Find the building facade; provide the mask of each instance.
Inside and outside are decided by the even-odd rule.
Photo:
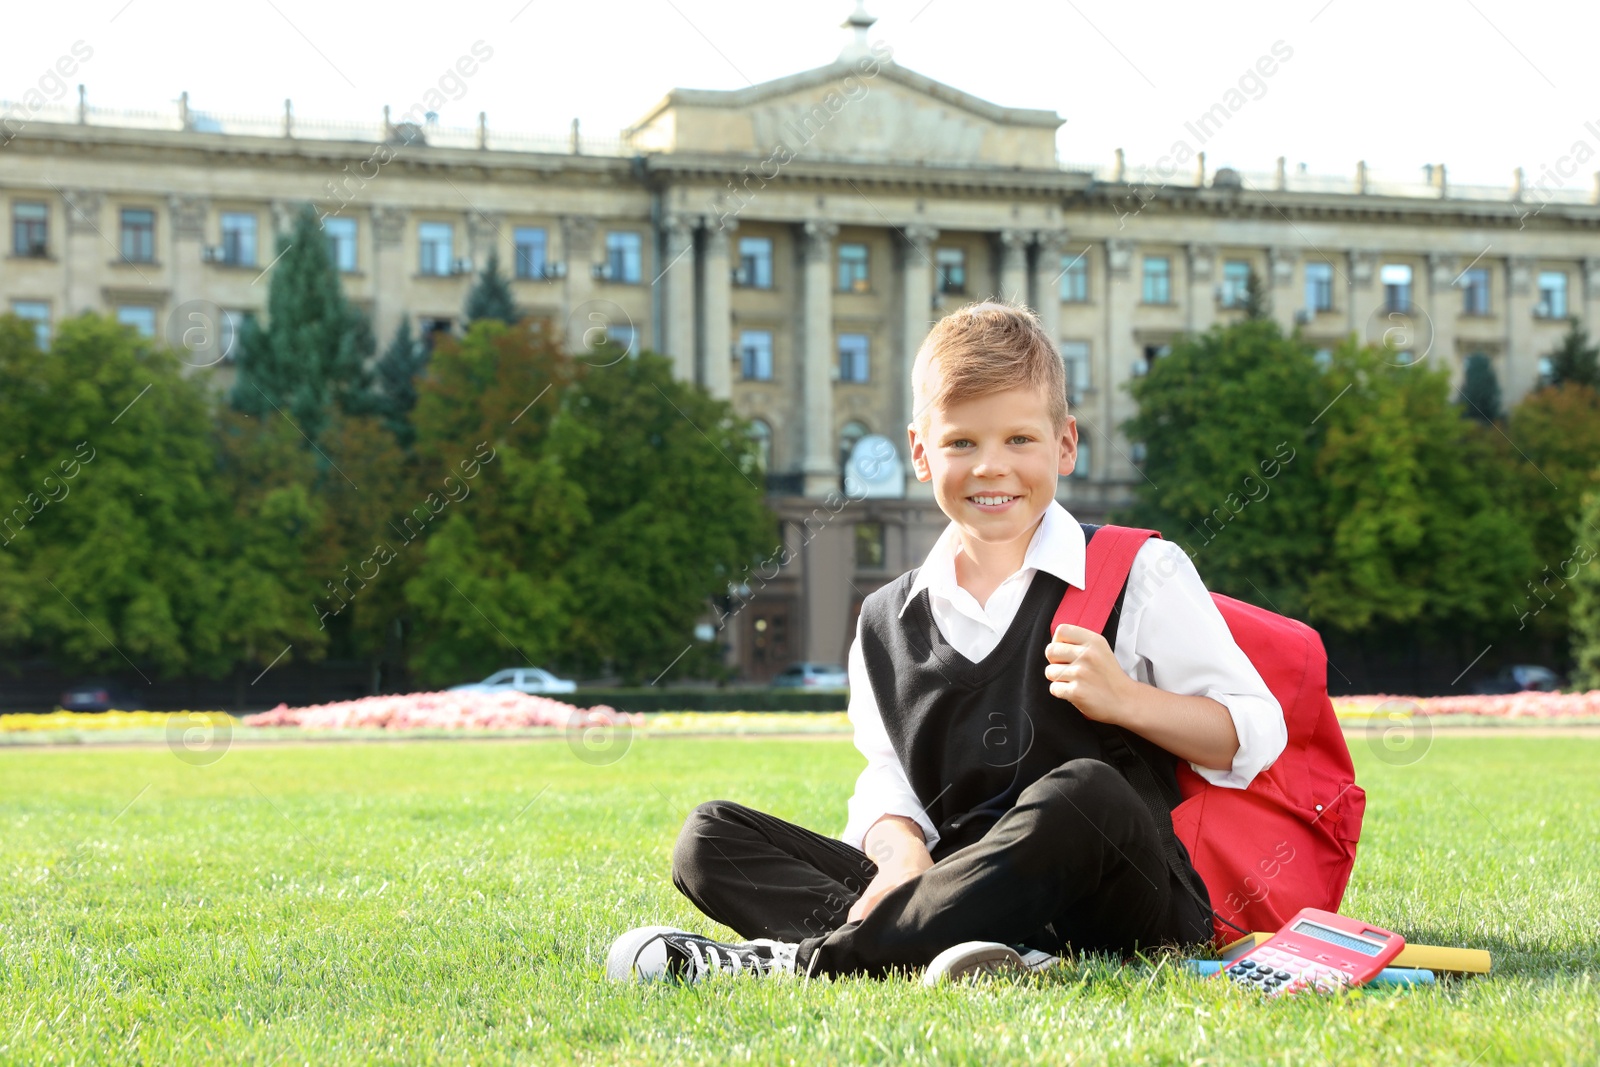
[[[194,370],[229,386],[231,339],[245,316],[263,312],[277,234],[303,203],[316,206],[348,295],[371,316],[381,344],[405,316],[424,334],[456,328],[472,276],[495,251],[526,311],[558,321],[575,352],[603,338],[669,355],[678,375],[729,401],[757,432],[784,538],[712,617],[744,677],[761,681],[796,659],[843,662],[862,596],[920,560],[945,525],[930,492],[913,478],[888,496],[845,493],[840,472],[853,443],[872,433],[895,441],[905,468],[911,361],[930,325],[946,310],[992,294],[1029,303],[1061,346],[1083,447],[1078,470],[1061,484],[1060,499],[1087,520],[1130,500],[1141,452],[1118,428],[1133,412],[1126,387],[1181,334],[1237,317],[1250,273],[1266,281],[1275,318],[1325,349],[1354,333],[1460,375],[1470,354],[1488,356],[1510,402],[1533,388],[1570,315],[1593,323],[1600,308],[1600,206],[1593,197],[1514,183],[1509,189],[1451,188],[1440,166],[1419,184],[1384,185],[1359,166],[1350,180],[1207,169],[1201,154],[1178,177],[1148,178],[1121,165],[1083,169],[1057,161],[1055,112],[997,106],[896,64],[859,12],[846,24],[854,37],[832,64],[733,92],[673,90],[616,142],[520,140],[490,132],[385,121],[368,129],[299,124],[208,121],[184,108],[172,123],[46,106],[0,122],[0,209],[12,225],[0,272],[0,307],[35,321],[43,339],[60,318],[98,309],[183,351],[197,322],[216,331]]]

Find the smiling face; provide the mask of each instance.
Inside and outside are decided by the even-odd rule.
[[[1038,390],[1023,387],[992,393],[947,404],[928,404],[925,416],[909,428],[912,463],[919,481],[931,482],[941,510],[958,524],[966,553],[981,566],[1009,572],[1018,568],[1040,519],[1054,499],[1059,476],[1072,472],[1078,450],[1075,420],[1069,415],[1059,430],[1053,427],[1048,403]],[[938,395],[937,367],[930,367],[926,395]]]

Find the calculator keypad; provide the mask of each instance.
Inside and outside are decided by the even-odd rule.
[[[1266,995],[1314,990],[1322,992],[1332,992],[1352,984],[1353,976],[1346,971],[1323,965],[1268,946],[1261,946],[1250,952],[1247,957],[1236,961],[1227,968],[1227,973],[1234,983],[1260,989]]]

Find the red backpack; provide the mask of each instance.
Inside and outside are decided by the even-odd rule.
[[[1337,912],[1352,869],[1365,806],[1365,791],[1355,783],[1351,757],[1326,690],[1326,655],[1319,635],[1305,624],[1214,592],[1213,598],[1236,641],[1281,705],[1287,726],[1287,745],[1278,759],[1243,790],[1210,785],[1181,759],[1176,770],[1182,801],[1170,811],[1170,824],[1209,891],[1218,945],[1251,931],[1276,931],[1304,906]],[[1068,622],[1102,632],[1127,580],[1135,554],[1156,531],[1106,525],[1096,530],[1087,547],[1085,590],[1069,587],[1051,627]],[[1166,810],[1147,771],[1128,775],[1161,822]],[[1169,848],[1169,861],[1176,861],[1176,850]]]

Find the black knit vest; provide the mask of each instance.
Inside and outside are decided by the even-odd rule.
[[[862,650],[873,695],[889,737],[912,788],[941,837],[934,851],[936,860],[980,839],[1028,786],[1054,768],[1079,757],[1105,760],[1109,738],[1119,736],[1150,764],[1170,810],[1179,800],[1173,756],[1134,734],[1087,719],[1073,704],[1051,695],[1044,671],[1053,615],[1068,585],[1061,578],[1036,570],[1009,629],[988,656],[976,664],[957,652],[939,631],[931,613],[929,592],[924,588],[899,615],[918,571],[913,570],[865,598],[861,614]],[[1114,648],[1122,601],[1120,596],[1104,634]],[[1089,537],[1097,527],[1084,526]]]

